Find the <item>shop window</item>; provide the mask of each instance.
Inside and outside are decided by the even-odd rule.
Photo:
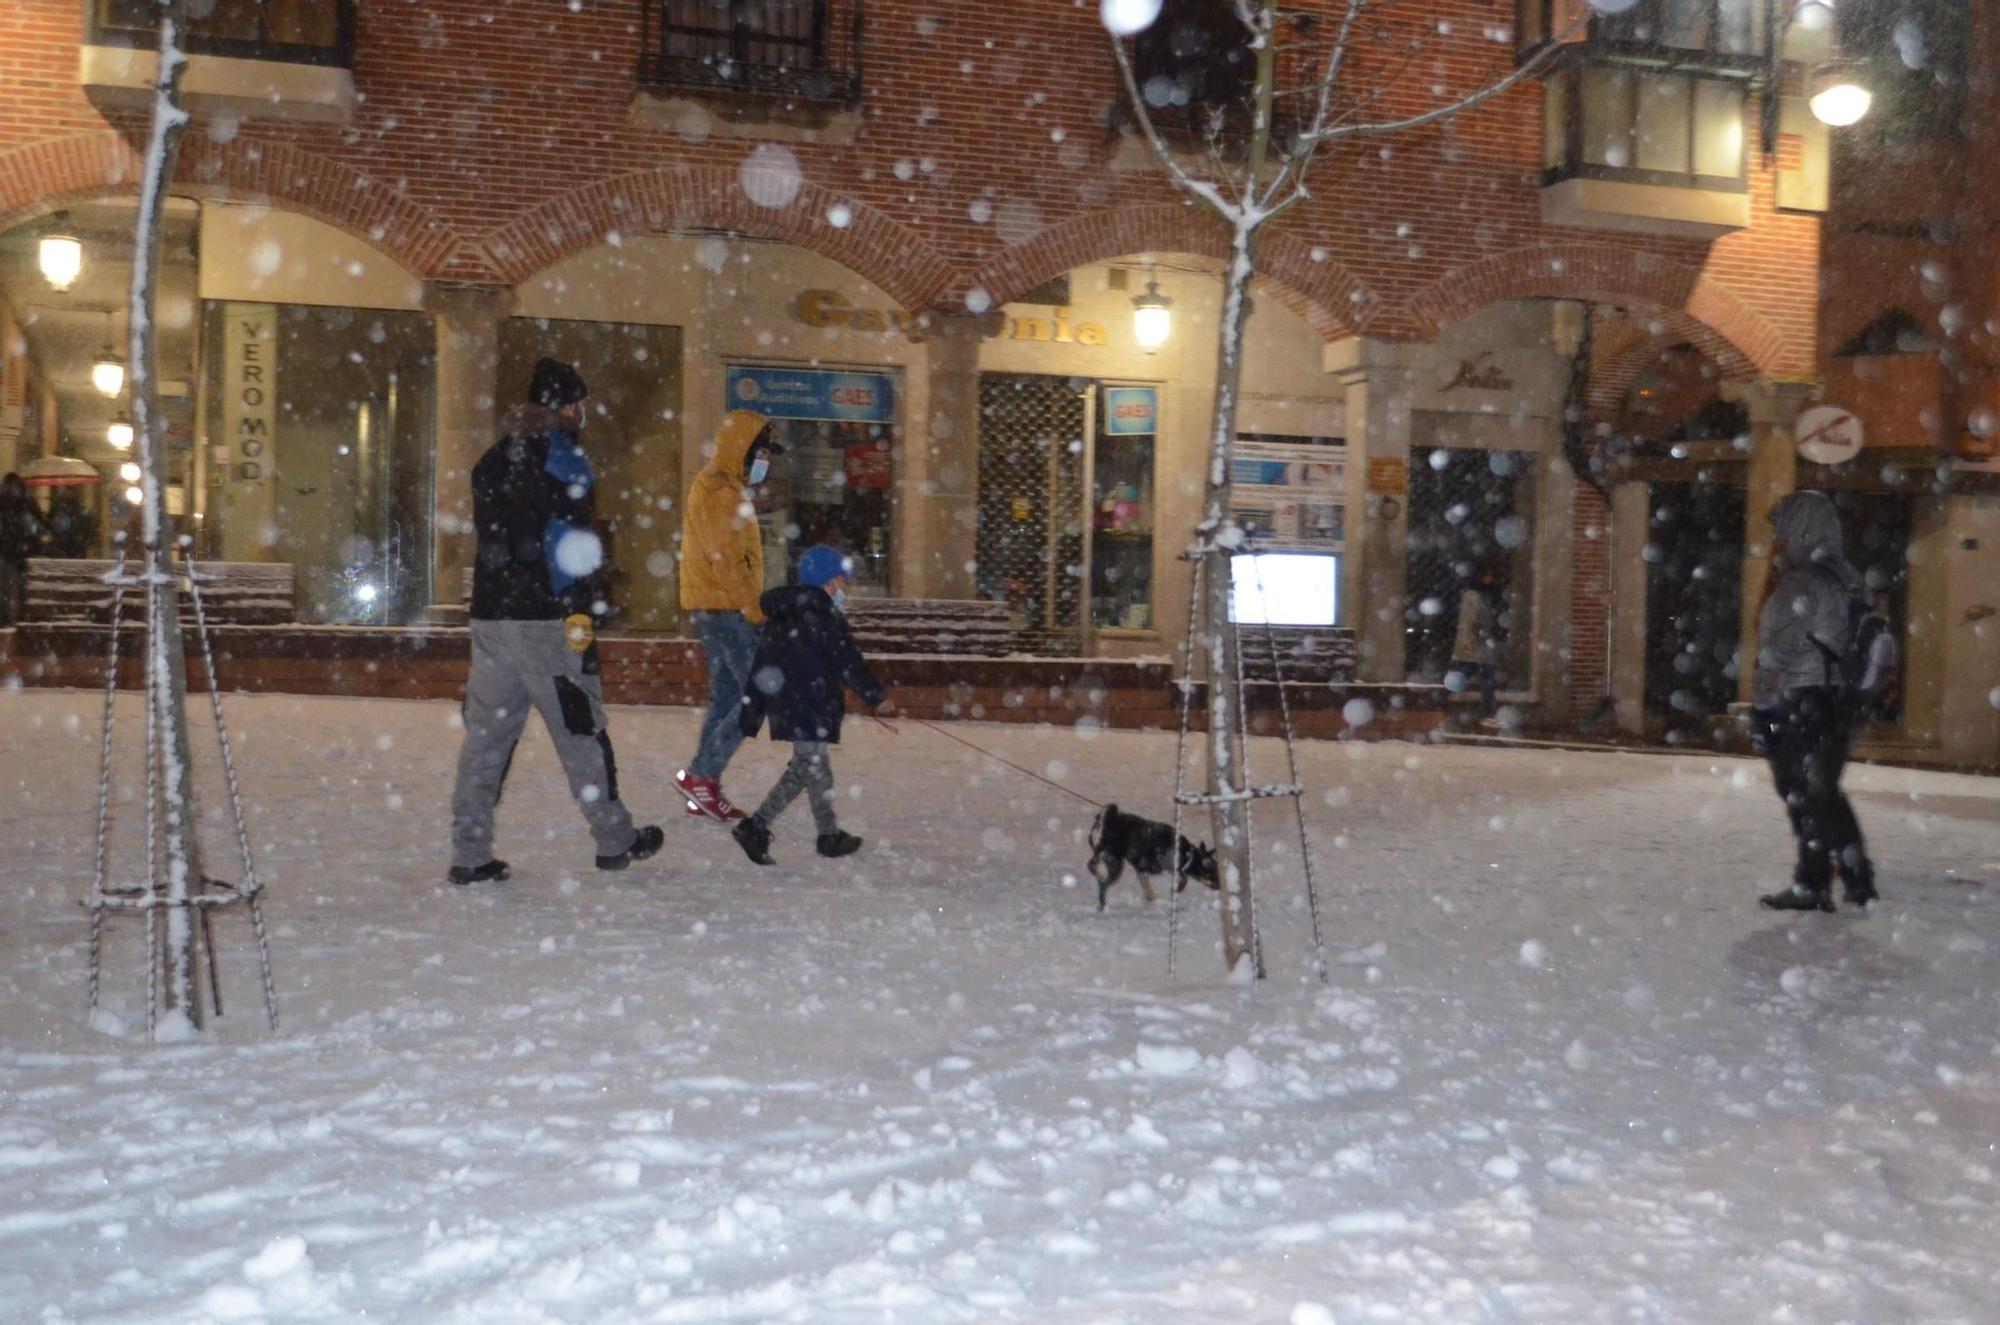
[[[1234,452],[1232,474],[1232,515],[1245,531],[1254,553],[1232,558],[1232,618],[1240,623],[1312,627],[1340,625],[1338,586],[1345,531],[1346,453],[1339,438],[1239,433]]]
[[[679,622],[677,543],[683,487],[681,464],[681,332],[674,327],[547,318],[513,318],[502,324],[496,398],[503,411],[523,398],[537,358],[547,355],[578,366],[589,386],[589,416],[582,444],[593,466],[595,514],[603,541],[604,567],[600,577],[608,628],[626,631],[670,631]]]
[[[1090,625],[1097,629],[1148,630],[1153,626],[1153,588],[1156,442],[1159,392],[1154,386],[1100,386],[1091,474]]]
[[[1072,654],[1082,650],[1081,590],[1084,561],[1085,446],[1090,397],[1078,379],[1040,374],[980,374],[979,488],[976,545],[976,585],[980,598],[1008,603],[1024,647],[1038,651]]]
[[[1237,624],[1306,627],[1332,627],[1339,623],[1340,556],[1332,554],[1288,553],[1239,554],[1230,559],[1232,576],[1231,617]]]
[[[354,6],[350,0],[192,0],[188,3],[189,48],[193,53],[284,62],[352,66]],[[151,46],[157,43],[158,7],[152,0],[95,0],[92,9],[91,41],[98,44]]]
[[[1740,192],[1745,186],[1745,86],[1741,81],[1650,70],[1630,65],[1587,63],[1561,68],[1548,78],[1545,103],[1544,161],[1548,180],[1582,176]]]
[[[1644,552],[1646,585],[1643,702],[1649,724],[1656,725],[1672,743],[1712,744],[1715,721],[1738,699],[1742,619],[1741,602],[1745,500],[1742,486],[1699,477],[1691,481],[1655,482],[1649,488],[1649,530]]]
[[[757,511],[764,533],[767,583],[774,586],[792,581],[799,558],[806,549],[824,542],[844,552],[853,562],[850,592],[857,597],[887,597],[890,593],[892,498],[898,439],[895,422],[899,390],[894,374],[733,365],[726,370],[729,406],[756,410],[770,418],[775,439],[785,448],[756,494]]]
[[[1871,606],[1884,616],[1906,659],[1912,653],[1907,635],[1910,619],[1909,552],[1916,526],[1914,498],[1909,493],[1835,489],[1827,493],[1840,513],[1847,560],[1860,576]],[[1887,724],[1901,722],[1905,699],[1902,676],[1879,698],[1868,716],[1871,721]]]
[[[208,405],[208,543],[223,560],[290,562],[294,566],[299,618],[323,623],[407,624],[417,619],[431,599],[435,334],[430,317],[419,313],[221,301],[207,305],[204,355]]]
[[[1457,632],[1458,617],[1466,591],[1476,587],[1494,600],[1500,637],[1496,663],[1501,688],[1524,688],[1530,680],[1535,504],[1537,457],[1530,452],[1438,448],[1413,451],[1409,464],[1406,553],[1406,660],[1411,681],[1438,683],[1448,671]]]
[[[1258,550],[1285,550],[1336,553],[1344,548],[1346,481],[1346,450],[1341,438],[1272,434],[1238,434],[1233,458],[1232,477],[1232,513]]]

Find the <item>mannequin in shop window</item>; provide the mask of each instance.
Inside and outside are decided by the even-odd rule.
[[[1502,605],[1497,572],[1491,567],[1482,567],[1460,595],[1448,686],[1458,692],[1477,684],[1483,718],[1491,718],[1497,710],[1497,673],[1502,627]]]

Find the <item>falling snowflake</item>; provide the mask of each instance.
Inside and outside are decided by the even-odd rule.
[[[739,181],[747,197],[758,206],[775,209],[790,206],[803,187],[804,179],[801,164],[790,147],[777,143],[763,143],[754,148],[744,159],[739,168]]]
[[[1155,22],[1162,10],[1162,0],[1101,0],[1100,11],[1104,27],[1115,36],[1130,36],[1145,30]]]

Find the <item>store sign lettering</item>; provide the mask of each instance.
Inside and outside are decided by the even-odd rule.
[[[891,423],[895,417],[895,379],[889,374],[738,365],[727,367],[726,393],[731,407],[754,410],[768,417],[844,422]]]
[[[796,317],[804,324],[815,327],[839,327],[862,332],[883,333],[893,330],[900,331],[913,340],[919,339],[920,325],[918,315],[899,309],[885,310],[862,308],[851,305],[838,292],[813,289],[801,293],[796,306]]]
[[[229,458],[227,471],[232,480],[262,483],[270,478],[268,451],[274,439],[276,383],[276,310],[274,305],[231,303],[225,309],[223,406],[224,436]]]
[[[1151,435],[1157,432],[1157,392],[1155,388],[1116,387],[1106,389],[1105,396],[1108,417],[1106,431],[1112,435]]]
[[[1486,362],[1493,357],[1493,351],[1484,351],[1470,359],[1461,360],[1453,377],[1439,388],[1440,395],[1462,388],[1492,391],[1512,390],[1516,385],[1514,380],[1506,375],[1498,364]]]
[[[837,292],[813,288],[802,292],[794,306],[794,316],[807,326],[880,334],[897,331],[914,341],[922,339],[922,315],[897,308],[886,310],[854,306]],[[1006,317],[990,337],[1027,342],[1102,346],[1109,344],[1104,327],[1097,323],[1071,322],[1068,309],[1057,308],[1050,317]]]

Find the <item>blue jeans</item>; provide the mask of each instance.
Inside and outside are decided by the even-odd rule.
[[[710,704],[701,729],[698,751],[688,770],[691,776],[718,779],[744,738],[739,723],[739,708],[747,689],[758,642],[758,629],[739,611],[693,611],[690,616],[705,656],[710,678]]]

